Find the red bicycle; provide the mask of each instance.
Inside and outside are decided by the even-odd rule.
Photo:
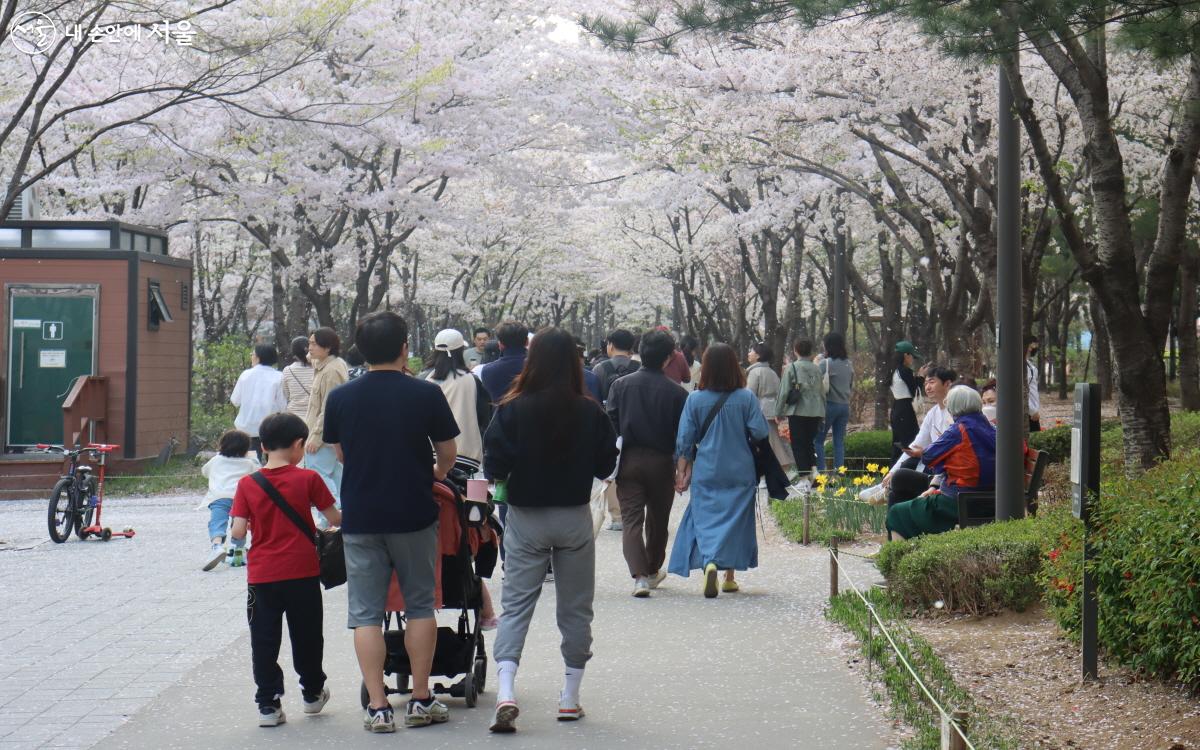
[[[67,542],[73,530],[81,541],[93,536],[107,542],[114,536],[130,538],[136,534],[131,526],[117,532],[101,525],[106,457],[120,446],[108,444],[90,444],[74,451],[59,445],[37,444],[37,449],[47,452],[60,452],[71,466],[55,485],[48,507],[48,529],[51,540],[57,543]],[[97,460],[99,472],[95,475],[93,467],[80,462],[85,455]]]

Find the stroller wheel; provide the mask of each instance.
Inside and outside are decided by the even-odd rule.
[[[394,692],[401,694],[408,694],[412,691],[409,685],[410,677],[408,673],[400,672],[396,674],[396,681],[397,687]]]
[[[477,657],[474,662],[474,669],[476,688],[478,693],[485,692],[487,672],[487,661],[486,657]]]
[[[471,708],[476,706],[478,695],[478,686],[476,682],[474,669],[469,669],[465,674],[461,686],[466,707]]]

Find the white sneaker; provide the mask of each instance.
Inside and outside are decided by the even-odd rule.
[[[258,725],[261,727],[275,727],[286,723],[286,717],[281,707],[269,706],[260,706],[258,709]]]
[[[806,478],[799,480],[790,486],[789,489],[794,495],[803,495],[808,494],[811,490],[811,481]]]
[[[643,576],[636,577],[633,593],[632,595],[637,598],[646,598],[650,596],[651,587],[648,579]]]
[[[330,691],[326,686],[322,691],[320,695],[316,700],[311,702],[306,700],[303,701],[303,710],[305,714],[314,715],[320,713],[323,708],[330,699]]]
[[[577,700],[573,701],[567,701],[564,696],[560,696],[560,702],[557,715],[557,721],[576,721],[584,717],[585,713],[582,707]]]
[[[216,568],[221,562],[225,560],[227,554],[227,550],[223,544],[215,543],[210,545],[209,558],[206,563],[202,568],[203,571],[207,572]]]
[[[493,721],[489,728],[492,733],[511,733],[516,731],[515,721],[519,714],[519,709],[516,702],[511,700],[498,702],[494,714]]]
[[[859,493],[859,499],[874,505],[881,505],[886,502],[887,490],[882,484],[877,484],[866,489]]]
[[[649,578],[649,585],[651,589],[657,589],[660,584],[667,578],[667,573],[662,570],[658,570],[653,576]]]
[[[364,729],[373,733],[391,733],[396,731],[393,708],[389,705],[388,707],[377,709],[368,707],[364,713]]]

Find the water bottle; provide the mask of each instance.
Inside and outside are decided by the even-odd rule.
[[[507,482],[503,480],[495,482],[495,487],[493,491],[493,501],[498,504],[506,504],[507,500]]]

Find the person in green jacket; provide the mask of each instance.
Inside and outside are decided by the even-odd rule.
[[[817,462],[814,445],[814,440],[826,410],[821,371],[813,361],[813,342],[808,339],[799,339],[794,342],[795,359],[784,371],[775,409],[776,421],[782,423],[786,420],[789,426],[791,446],[801,483],[808,480]]]

